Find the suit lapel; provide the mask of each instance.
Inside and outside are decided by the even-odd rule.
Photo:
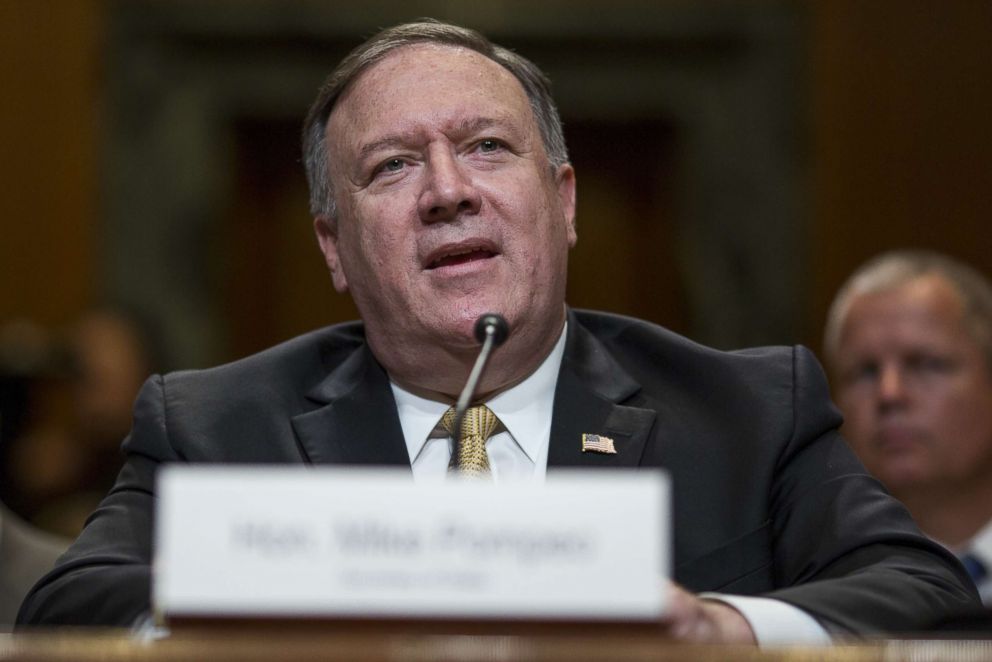
[[[621,405],[640,390],[640,386],[608,353],[601,343],[579,323],[574,314],[570,312],[568,337],[555,394],[548,462],[549,468],[559,466],[616,468],[638,466],[646,441],[655,421],[654,410]],[[616,455],[582,451],[582,434],[594,434],[610,437],[615,443]]]
[[[570,312],[568,338],[555,392],[548,462],[549,467],[633,467],[639,464],[645,444],[655,421],[654,410],[620,404],[636,394],[641,387],[609,354],[606,349]],[[409,466],[410,462],[388,377],[366,346],[362,345],[315,387],[306,397],[323,406],[292,418],[292,424],[306,457],[314,464],[361,464]],[[614,440],[617,454],[582,452],[582,435],[588,433],[609,437]]]
[[[366,345],[362,345],[334,370],[308,394],[308,398],[323,405],[315,410],[293,417],[292,424],[302,448],[310,461],[315,464],[343,464],[410,465],[409,456],[404,441],[395,403],[386,373],[372,356]]]

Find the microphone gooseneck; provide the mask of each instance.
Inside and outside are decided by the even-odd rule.
[[[474,334],[477,340],[482,343],[482,347],[456,404],[452,452],[452,466],[458,469],[460,458],[461,430],[465,414],[472,399],[492,350],[503,343],[509,335],[509,326],[505,319],[497,313],[488,313],[479,317],[475,323]]]

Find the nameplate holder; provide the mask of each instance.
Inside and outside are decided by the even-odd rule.
[[[566,471],[550,474],[543,484],[498,485],[461,481],[416,485],[409,471],[382,469],[168,465],[159,471],[153,571],[153,607],[160,616],[181,618],[504,619],[627,621],[654,621],[665,612],[665,579],[669,571],[669,488],[667,476],[658,471]]]

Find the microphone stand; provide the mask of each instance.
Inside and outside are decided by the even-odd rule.
[[[474,328],[474,334],[477,340],[482,343],[482,347],[463,389],[456,403],[451,466],[456,469],[460,469],[460,453],[462,438],[462,426],[466,412],[473,397],[479,381],[493,349],[505,341],[509,332],[508,324],[502,316],[494,313],[489,313],[479,317]]]

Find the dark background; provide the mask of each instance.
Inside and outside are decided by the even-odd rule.
[[[355,316],[350,302],[333,291],[313,239],[298,151],[298,125],[322,78],[346,51],[377,28],[426,14],[475,27],[538,62],[553,78],[579,183],[579,244],[571,257],[570,303],[636,314],[718,346],[802,342],[818,349],[826,306],[846,274],[869,256],[888,248],[926,245],[966,259],[991,276],[992,96],[992,4],[984,0],[921,1],[561,2],[300,2],[291,0],[198,2],[6,0],[0,10],[0,323],[22,318],[57,328],[100,302],[120,303],[141,311],[160,331],[169,367],[199,367],[241,356],[316,326]]]

